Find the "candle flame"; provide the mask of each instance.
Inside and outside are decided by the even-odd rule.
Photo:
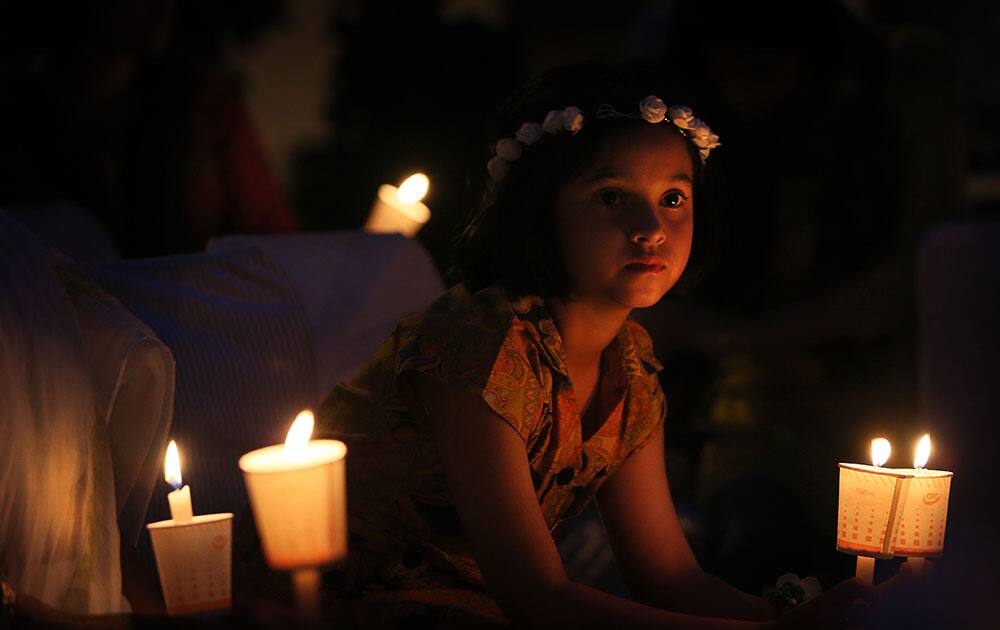
[[[415,173],[402,182],[398,189],[397,195],[399,200],[405,204],[411,204],[416,203],[423,199],[427,193],[429,186],[429,179],[424,173]]]
[[[886,438],[877,438],[871,441],[871,455],[873,466],[880,467],[884,465],[888,460],[891,453],[891,444]]]
[[[931,450],[931,442],[929,434],[925,434],[919,441],[916,449],[914,461],[914,468],[924,468],[927,464]]]
[[[284,446],[285,453],[290,457],[296,459],[301,459],[303,458],[314,427],[314,414],[309,410],[304,410],[298,414],[287,434]]]
[[[175,489],[182,487],[182,480],[179,453],[175,440],[171,440],[168,446],[165,459],[164,468],[165,480]]]

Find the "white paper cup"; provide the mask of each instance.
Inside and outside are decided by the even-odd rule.
[[[370,232],[380,232],[399,233],[411,237],[415,235],[430,218],[430,211],[426,205],[419,201],[407,204],[403,203],[398,199],[397,188],[389,184],[383,184],[378,190],[377,196],[364,229]]]
[[[895,556],[922,557],[935,557],[943,554],[950,489],[953,473],[948,471],[921,470],[914,472],[909,491],[901,511],[901,515],[893,542]]]
[[[175,615],[218,609],[228,609],[231,605],[232,513],[195,515],[190,522],[180,523],[168,520],[147,524],[155,554],[163,594],[168,614]]]
[[[838,507],[837,546],[838,551],[853,554],[885,559],[893,557],[893,539],[910,486],[911,476],[888,469],[858,464],[841,464]]]
[[[345,444],[336,440],[311,440],[302,461],[292,462],[285,457],[283,444],[255,450],[242,456],[239,461],[249,495],[257,529],[268,566],[281,570],[320,566],[332,563],[346,556],[348,535],[345,460],[347,449]]]

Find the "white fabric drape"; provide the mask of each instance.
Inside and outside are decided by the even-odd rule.
[[[128,604],[121,594],[119,520],[131,539],[138,534],[160,462],[170,420],[173,391],[173,363],[168,350],[147,329],[64,256],[55,251],[7,215],[0,213],[0,574],[18,590],[66,612],[94,614],[127,611]]]

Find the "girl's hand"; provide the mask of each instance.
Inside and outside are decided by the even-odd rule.
[[[863,628],[870,609],[878,604],[880,597],[879,590],[856,579],[850,579],[839,583],[832,589],[793,608],[777,619],[763,626],[768,630],[790,630],[794,629],[829,630],[848,628]]]

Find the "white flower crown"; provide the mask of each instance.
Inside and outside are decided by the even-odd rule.
[[[510,165],[521,157],[523,148],[531,145],[543,138],[545,133],[555,134],[561,131],[568,131],[575,134],[581,130],[585,119],[579,107],[570,106],[560,110],[549,111],[542,123],[527,122],[521,125],[513,138],[503,138],[496,143],[495,154],[487,164],[487,169],[493,182],[501,182],[508,172]],[[650,95],[639,102],[639,115],[621,113],[609,104],[602,104],[596,111],[596,119],[617,118],[629,118],[642,119],[655,125],[666,120],[671,123],[698,148],[702,163],[706,161],[711,150],[720,146],[719,136],[713,133],[707,124],[694,116],[692,110],[686,106],[668,106],[658,97]]]

